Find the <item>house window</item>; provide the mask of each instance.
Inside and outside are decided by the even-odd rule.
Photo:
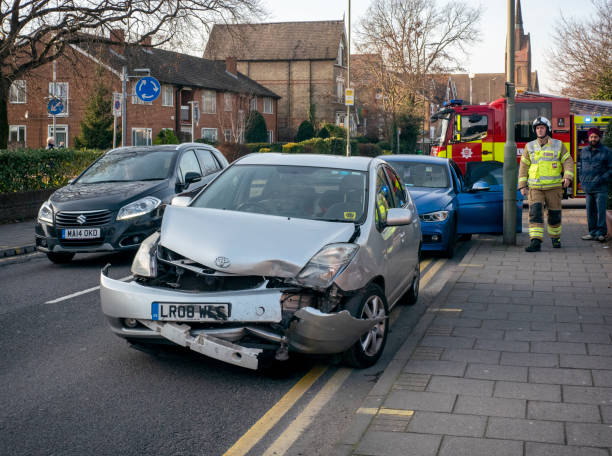
[[[337,93],[336,93],[338,100],[343,101],[344,97],[344,79],[340,78],[336,78],[336,85]]]
[[[263,113],[268,114],[273,114],[273,101],[271,97],[264,97],[263,100]]]
[[[173,106],[173,97],[174,93],[173,86],[169,85],[164,85],[162,91],[162,106]]]
[[[152,105],[152,102],[146,102],[140,99],[136,94],[136,88],[137,82],[136,82],[132,84],[132,97],[131,95],[132,100],[132,104],[151,105]]]
[[[274,141],[274,132],[272,130],[268,130],[267,132],[268,138],[268,143],[272,144]]]
[[[344,112],[336,112],[335,115],[335,124],[339,126],[344,126],[345,116],[346,118],[346,113]]]
[[[26,103],[26,80],[16,80],[11,84],[9,94],[9,103],[22,104]]]
[[[69,112],[69,108],[68,104],[69,98],[69,86],[68,82],[49,82],[49,98],[58,98],[62,101],[63,107],[63,111],[57,116],[68,116]],[[59,143],[59,141],[56,142]]]
[[[56,147],[69,147],[68,134],[68,125],[60,125],[56,124],[55,135],[55,143]],[[48,137],[54,136],[53,131],[53,125],[48,125]]]
[[[232,132],[230,129],[226,129],[224,132],[224,136],[225,142],[231,142],[232,136]]]
[[[224,110],[227,111],[232,111],[233,105],[233,94],[231,93],[226,92],[225,94],[224,92]]]
[[[216,113],[216,92],[212,90],[204,90],[202,93],[202,113],[212,114]]]
[[[143,146],[152,145],[152,128],[132,128],[132,146]]]
[[[25,145],[26,139],[26,125],[9,125],[9,137],[8,144],[15,144],[20,143]]]
[[[215,142],[218,141],[218,133],[216,128],[202,128],[201,131],[201,137],[204,139]]]
[[[338,48],[337,59],[336,64],[342,66],[343,64],[343,45],[344,44],[340,43]]]
[[[250,111],[257,111],[257,97],[252,97],[250,100]]]

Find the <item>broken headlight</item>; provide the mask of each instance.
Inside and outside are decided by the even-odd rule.
[[[323,289],[329,287],[335,279],[348,265],[355,255],[358,249],[358,245],[349,243],[334,243],[326,246],[313,256],[304,268],[300,272],[297,277],[297,281],[301,284],[308,287]]]
[[[156,253],[160,235],[160,232],[155,232],[144,240],[141,244],[134,258],[131,269],[132,274],[136,276],[153,278],[157,276],[157,257]]]

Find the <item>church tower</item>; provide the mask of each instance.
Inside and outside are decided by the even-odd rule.
[[[535,81],[532,81],[531,66],[531,54],[530,35],[524,33],[521,6],[520,0],[517,0],[515,20],[515,76],[516,90],[519,91],[537,90]]]

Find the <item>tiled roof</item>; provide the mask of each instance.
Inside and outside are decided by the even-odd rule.
[[[152,75],[162,83],[223,91],[227,91],[279,98],[278,95],[244,75],[240,73],[236,76],[226,71],[225,61],[215,61],[152,47],[148,47],[137,45],[125,45],[119,54],[112,50],[110,45],[98,43],[88,40],[77,43],[78,47],[111,67],[118,72],[122,72],[123,65],[127,65],[128,74],[133,75],[135,68],[149,68]]]
[[[336,59],[339,45],[342,41],[346,48],[344,36],[345,28],[344,21],[316,21],[312,22],[291,22],[248,24],[215,24],[211,32],[204,55],[207,59],[223,59],[227,57],[235,57],[239,60],[259,61],[264,60],[325,60]]]

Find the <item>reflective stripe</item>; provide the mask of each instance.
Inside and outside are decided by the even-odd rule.
[[[557,227],[554,227],[548,226],[547,229],[549,235],[561,235],[561,226]]]
[[[520,183],[525,182],[527,181],[527,177],[522,177],[520,178],[519,178],[518,182]]]

